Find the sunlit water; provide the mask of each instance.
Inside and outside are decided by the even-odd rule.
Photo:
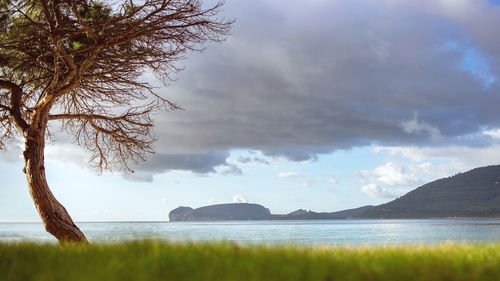
[[[77,223],[90,241],[95,242],[109,242],[124,241],[134,239],[159,238],[174,241],[196,241],[219,240],[232,241],[238,243],[271,244],[336,245],[421,244],[441,243],[448,241],[465,242],[491,242],[500,241],[500,219],[435,219],[433,220],[334,220],[280,221],[236,221],[214,222],[107,222]],[[56,242],[54,238],[45,232],[43,226],[38,223],[0,223],[0,241],[23,241]]]

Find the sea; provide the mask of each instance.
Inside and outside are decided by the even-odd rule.
[[[111,243],[137,239],[164,239],[177,242],[218,241],[227,241],[232,243],[243,244],[282,245],[290,244],[312,246],[328,245],[333,246],[386,245],[431,244],[451,242],[461,243],[466,242],[473,243],[500,242],[500,219],[418,219],[413,220],[320,220],[286,221],[221,221],[199,222],[81,222],[77,224],[91,242],[104,243]],[[22,242],[26,241],[46,243],[57,243],[56,239],[46,232],[41,223],[10,223],[0,223],[0,242]]]

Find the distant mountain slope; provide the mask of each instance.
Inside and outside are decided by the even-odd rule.
[[[500,217],[500,165],[472,169],[470,172],[461,173],[451,177],[440,179],[424,185],[391,202],[377,206],[363,213],[360,217],[365,218],[424,218],[447,217]]]
[[[373,208],[373,206],[366,206],[358,208],[329,213],[324,212],[320,213],[303,210],[301,209],[288,214],[280,215],[270,213],[269,209],[257,204],[239,203],[235,204],[221,204],[201,207],[196,209],[188,207],[179,207],[173,210],[169,214],[170,221],[207,221],[230,220],[301,220],[324,219],[343,219],[358,216],[367,210]]]
[[[368,210],[375,208],[371,205],[367,205],[365,206],[364,206],[356,208],[344,210],[331,213],[332,217],[334,216],[338,218],[349,218],[356,217],[362,214]]]

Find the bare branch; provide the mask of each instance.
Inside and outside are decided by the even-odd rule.
[[[0,109],[2,109],[9,112],[11,111],[11,108],[4,105],[0,104]]]
[[[134,117],[139,115],[137,114],[127,114],[120,116],[116,117],[112,117],[94,114],[93,115],[79,114],[57,114],[53,115],[49,115],[49,120],[76,120],[74,119],[82,120],[86,120],[93,123],[93,120],[102,120],[112,122],[119,121],[123,121],[134,125],[148,127],[152,127],[153,125],[149,123],[142,123],[134,121],[128,118]]]
[[[201,0],[143,0],[138,4],[128,0],[110,5],[96,1],[78,0],[51,0],[29,1],[13,0],[8,2],[1,12],[9,16],[0,25],[0,68],[5,75],[0,82],[0,89],[4,89],[7,93],[0,93],[0,129],[9,132],[16,127],[22,132],[33,133],[35,129],[43,130],[47,138],[49,120],[59,120],[62,129],[74,136],[76,142],[92,152],[91,162],[101,169],[120,167],[130,170],[128,163],[142,161],[153,152],[152,145],[155,139],[152,131],[153,123],[151,114],[159,110],[174,110],[181,109],[177,104],[158,94],[153,86],[141,78],[146,73],[152,73],[165,84],[172,80],[172,75],[183,69],[178,63],[188,51],[202,51],[204,43],[209,41],[220,42],[228,36],[233,21],[219,18],[222,1],[205,9]]]
[[[8,109],[11,117],[14,122],[21,132],[25,132],[29,127],[27,123],[23,118],[22,113],[21,104],[23,93],[21,88],[17,85],[9,81],[4,80],[0,80],[0,88],[5,89],[10,91],[10,107],[6,107],[3,109]]]

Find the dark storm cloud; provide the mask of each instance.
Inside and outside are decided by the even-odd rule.
[[[318,154],[374,143],[389,145],[443,145],[460,142],[461,137],[478,132],[482,128],[499,127],[498,106],[500,102],[499,82],[485,79],[497,76],[500,53],[500,9],[485,0],[437,1],[368,1],[364,0],[314,1],[227,1],[224,15],[236,18],[233,36],[220,45],[210,45],[205,53],[191,55],[185,63],[186,68],[172,85],[162,91],[164,95],[181,105],[186,110],[160,114],[156,126],[158,138],[157,149],[159,155],[139,168],[154,173],[175,169],[191,170],[199,173],[212,172],[217,165],[226,165],[227,152],[233,149],[254,149],[271,156],[284,156],[297,161],[314,158]]]
[[[271,164],[266,159],[259,157],[245,157],[241,156],[238,158],[238,162],[245,164],[252,163],[254,163],[267,165]]]
[[[215,172],[214,167],[222,165],[227,166],[226,160],[229,155],[227,152],[206,152],[208,153],[190,154],[159,154],[155,155],[148,161],[141,165],[141,170],[150,172],[151,173],[160,173],[172,170],[190,170],[196,173],[206,173]]]

